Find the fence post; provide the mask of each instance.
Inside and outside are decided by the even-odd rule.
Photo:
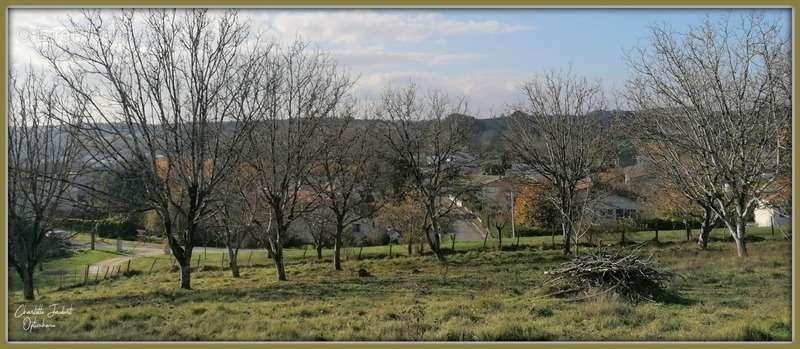
[[[130,268],[131,260],[128,260],[127,265],[126,273],[130,273]]]
[[[109,267],[107,265],[105,270],[103,279],[105,280],[107,276],[109,271]]]
[[[86,285],[88,283],[88,279],[90,266],[88,263],[85,268],[84,275],[84,280],[83,284]]]

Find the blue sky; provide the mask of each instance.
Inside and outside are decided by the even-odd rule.
[[[700,24],[707,15],[716,20],[724,15],[753,11],[748,9],[433,9],[396,10],[374,9],[344,10],[285,10],[251,9],[242,11],[243,16],[251,21],[254,30],[268,33],[280,41],[298,37],[315,42],[332,53],[337,60],[360,78],[354,93],[363,99],[373,98],[389,84],[400,85],[412,80],[424,88],[436,88],[454,96],[463,94],[468,99],[473,113],[483,117],[500,114],[520,100],[519,85],[534,75],[548,69],[568,69],[593,79],[600,79],[609,91],[621,87],[627,74],[622,52],[646,43],[649,25],[664,24],[683,32],[691,25]],[[56,30],[64,17],[65,10],[13,9],[11,13],[11,59],[16,62],[35,61],[35,55],[15,33],[41,29]],[[791,24],[791,12],[787,9],[760,9],[765,16],[783,22],[787,31]]]

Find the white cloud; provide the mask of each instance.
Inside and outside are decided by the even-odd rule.
[[[477,53],[456,53],[425,51],[391,51],[379,46],[369,47],[356,47],[337,49],[332,50],[332,55],[340,62],[348,66],[358,67],[361,71],[400,64],[415,64],[431,66],[440,66],[458,62],[468,62],[480,60],[484,55]]]
[[[443,92],[452,98],[465,97],[470,107],[469,112],[482,117],[503,113],[508,111],[511,105],[520,103],[522,78],[518,74],[507,71],[490,71],[450,74],[420,71],[394,71],[370,74],[363,76],[359,79],[355,89],[356,94],[368,99],[374,98],[384,91],[388,86],[395,87],[401,87],[413,82],[424,90],[435,89]]]
[[[252,12],[253,21],[263,21],[278,33],[292,37],[300,35],[308,39],[337,44],[358,45],[381,43],[388,41],[408,42],[419,42],[427,40],[440,40],[447,37],[470,34],[495,34],[516,32],[530,30],[528,26],[508,24],[492,20],[482,21],[449,19],[437,13],[383,10],[377,11],[355,10],[331,10],[327,11],[284,11],[276,13],[269,12],[265,13]]]
[[[530,27],[489,20],[464,20],[450,18],[434,12],[399,10],[242,10],[242,17],[251,21],[253,31],[262,31],[284,43],[298,37],[318,44],[331,52],[333,58],[359,77],[354,95],[365,100],[375,97],[389,85],[402,86],[413,80],[425,89],[432,88],[440,90],[454,97],[466,96],[473,112],[483,115],[505,112],[507,102],[513,103],[518,95],[519,75],[505,71],[487,71],[485,63],[491,58],[492,52],[464,52],[447,46],[447,40],[458,36],[491,35],[527,31]],[[44,66],[44,62],[25,37],[40,30],[59,31],[68,14],[76,15],[78,11],[61,9],[11,9],[9,18],[10,40],[9,44],[11,61],[15,63],[31,63]],[[453,70],[450,65],[456,63],[468,63],[475,68]]]

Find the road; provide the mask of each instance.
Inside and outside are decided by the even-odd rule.
[[[484,240],[484,232],[477,227],[473,222],[465,219],[459,219],[452,221],[449,228],[456,233],[456,241],[463,241]]]
[[[115,265],[119,265],[130,260],[141,257],[149,257],[163,255],[164,251],[158,244],[152,244],[148,243],[123,241],[123,250],[131,252],[130,254],[103,260],[90,265],[89,270],[90,278],[100,273],[104,273]],[[112,251],[116,251],[116,245],[107,243],[102,241],[96,241],[95,246],[95,250]],[[72,240],[73,245],[83,249],[89,249],[91,244]]]

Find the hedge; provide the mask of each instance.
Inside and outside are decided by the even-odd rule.
[[[62,220],[62,228],[80,232],[91,233],[96,227],[98,236],[106,238],[116,238],[130,240],[136,239],[137,235],[137,226],[133,220],[123,217],[113,216],[98,220],[80,219],[71,218]]]

